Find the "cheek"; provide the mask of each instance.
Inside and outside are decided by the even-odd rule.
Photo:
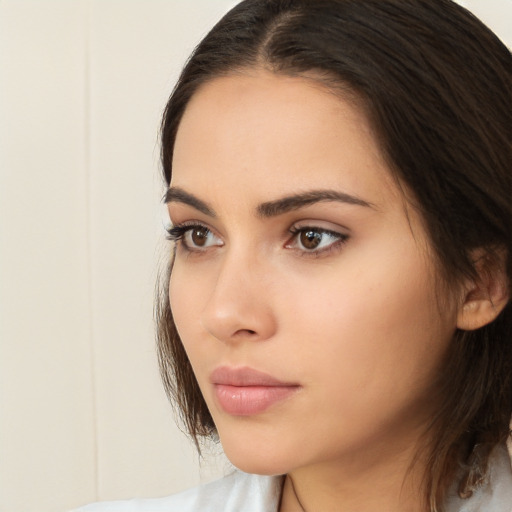
[[[387,261],[380,266],[373,256],[366,262],[364,257],[352,262],[346,259],[343,268],[333,280],[333,271],[321,283],[317,282],[310,292],[304,294],[304,281],[296,280],[291,286],[285,315],[289,332],[294,332],[293,339],[301,341],[295,343],[292,357],[297,357],[296,364],[306,363],[310,369],[318,368],[323,375],[332,379],[348,393],[367,394],[370,401],[378,401],[379,397],[389,392],[397,395],[421,392],[433,381],[454,330],[455,318],[441,317],[436,305],[431,276],[418,257],[407,259],[403,251],[396,266]]]
[[[181,336],[182,328],[189,323],[186,319],[190,319],[190,305],[192,304],[188,293],[177,265],[175,265],[173,269],[169,284],[169,297],[170,305],[174,321]]]
[[[197,340],[199,340],[198,333],[199,327],[197,310],[199,297],[193,293],[194,289],[187,280],[182,279],[184,276],[180,274],[180,270],[173,269],[169,287],[169,296],[171,309],[175,326],[182,344],[195,375],[200,388],[204,391],[204,383],[201,376],[205,373],[202,369],[201,347]]]
[[[197,333],[199,329],[199,312],[202,307],[202,301],[205,295],[194,273],[190,273],[183,269],[181,265],[175,264],[172,273],[169,285],[169,296],[171,309],[176,327],[181,340],[188,355],[190,348],[191,340],[197,339]]]

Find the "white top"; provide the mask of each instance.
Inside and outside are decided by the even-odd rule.
[[[99,502],[79,509],[74,512],[277,512],[283,478],[248,474],[240,471],[236,471],[221,479],[168,497],[155,499],[138,499],[122,501]]]
[[[273,477],[247,474],[236,470],[234,473],[220,480],[168,497],[156,499],[139,499],[124,501],[115,501],[95,503],[76,510],[75,512],[277,512],[283,479],[279,477]],[[454,495],[450,496],[446,504],[446,512],[512,512],[512,472],[511,463],[507,449],[503,446],[496,449],[491,458],[489,481],[469,499],[463,500]]]

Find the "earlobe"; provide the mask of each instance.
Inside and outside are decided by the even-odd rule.
[[[503,252],[497,253],[495,258],[490,258],[480,249],[475,255],[475,266],[478,273],[477,278],[468,283],[457,317],[457,327],[462,330],[476,330],[494,321],[505,307],[509,299],[509,284],[505,266],[506,256]]]
[[[507,303],[507,300],[500,300],[498,304],[488,299],[469,300],[460,308],[457,320],[457,327],[462,330],[475,330],[488,324],[495,320]]]

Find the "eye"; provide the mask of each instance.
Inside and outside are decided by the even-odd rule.
[[[337,247],[348,239],[348,235],[318,227],[302,227],[300,228],[293,228],[290,230],[293,235],[291,241],[286,244],[286,248],[295,249],[307,253],[312,253],[317,254]]]
[[[180,242],[186,250],[195,251],[200,251],[208,249],[209,247],[222,246],[224,245],[221,239],[217,236],[206,226],[199,224],[184,224],[174,226],[168,230],[168,237],[171,241]]]

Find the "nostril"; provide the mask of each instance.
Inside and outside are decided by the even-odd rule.
[[[237,335],[244,336],[244,335],[248,336],[252,336],[256,334],[256,331],[248,329],[241,329],[237,331],[236,331],[235,335]]]

